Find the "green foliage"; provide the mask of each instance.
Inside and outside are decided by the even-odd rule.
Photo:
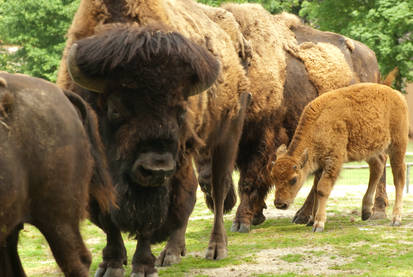
[[[397,65],[401,74],[397,81],[396,87],[401,88],[406,81],[413,81],[413,1],[409,0],[303,0],[197,0],[202,3],[214,6],[218,6],[226,2],[246,3],[250,2],[259,3],[272,13],[278,13],[284,11],[298,14],[311,23],[314,27],[343,34],[366,44],[375,51],[383,77]],[[0,69],[12,72],[20,72],[48,79],[54,81],[64,46],[65,36],[68,28],[80,0],[0,0],[0,44],[15,44],[23,47],[13,55],[6,53],[0,49]]]
[[[404,86],[406,81],[413,81],[413,1],[387,0],[345,0],[337,1],[333,0],[313,1],[306,0],[303,3],[299,14],[309,20],[315,27],[319,27],[322,30],[327,30],[339,33],[360,41],[366,44],[375,51],[377,58],[379,62],[382,75],[384,76],[397,66],[400,71],[400,75],[395,86],[399,89]]]
[[[56,75],[65,43],[65,35],[79,3],[79,0],[22,0],[18,1],[12,0],[0,0],[0,38],[4,44],[14,44],[22,47],[14,54],[0,53],[0,67],[11,72],[20,72],[55,81]]]

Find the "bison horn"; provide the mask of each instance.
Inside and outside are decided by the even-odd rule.
[[[95,92],[103,93],[105,89],[106,83],[103,79],[99,78],[94,78],[87,76],[81,70],[78,66],[76,59],[76,54],[78,45],[75,43],[70,48],[67,60],[67,66],[69,74],[72,79],[76,84],[85,89]]]

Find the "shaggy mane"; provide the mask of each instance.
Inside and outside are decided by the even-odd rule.
[[[78,41],[78,49],[76,57],[76,61],[80,69],[91,77],[106,76],[110,78],[110,74],[122,72],[135,76],[139,79],[148,76],[159,78],[158,72],[153,72],[155,68],[161,68],[165,71],[169,72],[169,75],[180,75],[180,78],[185,77],[195,84],[199,83],[200,85],[213,82],[219,73],[219,62],[204,48],[192,42],[177,32],[168,31],[161,26],[153,26],[139,27],[132,25],[115,25],[112,29],[107,30],[95,36]]]

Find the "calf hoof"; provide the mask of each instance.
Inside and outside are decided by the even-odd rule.
[[[323,232],[324,230],[324,223],[322,222],[315,222],[313,226],[313,227],[312,231],[315,232]]]
[[[248,224],[241,223],[237,222],[233,222],[231,229],[231,233],[232,232],[249,233],[250,231],[250,225]]]
[[[372,215],[371,211],[364,211],[363,209],[362,214],[362,216],[361,217],[363,221],[364,221],[370,218]]]
[[[386,219],[387,217],[385,211],[373,211],[373,212],[369,219],[372,220]]]
[[[307,215],[303,213],[300,211],[298,211],[295,215],[292,221],[293,223],[298,224],[306,224],[308,223],[310,219],[310,215]]]
[[[122,268],[116,268],[106,267],[108,268],[99,267],[95,274],[95,277],[123,277],[124,275],[124,269]]]
[[[393,226],[401,226],[401,217],[399,216],[395,216],[395,218],[394,216],[390,225]]]
[[[266,219],[266,217],[262,214],[264,213],[260,212],[255,214],[252,220],[252,225],[259,225],[263,223]]]

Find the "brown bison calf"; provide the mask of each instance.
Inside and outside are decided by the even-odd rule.
[[[106,171],[105,161],[97,129],[96,119],[80,97],[69,92],[64,92],[49,82],[23,75],[0,72],[0,276],[25,276],[17,251],[18,234],[24,223],[31,223],[39,229],[47,240],[57,262],[66,276],[87,276],[92,257],[83,242],[79,230],[79,220],[85,217],[90,193],[91,201],[106,210],[113,201],[114,197],[110,178]],[[95,174],[92,169],[95,162]],[[94,180],[89,187],[92,176]]]
[[[401,94],[387,86],[369,83],[361,83],[329,92],[317,98],[305,107],[292,141],[288,149],[283,145],[277,149],[277,160],[271,172],[276,185],[275,206],[280,209],[287,209],[294,199],[306,178],[311,173],[315,173],[314,184],[316,188],[316,195],[312,218],[309,224],[313,223],[313,231],[318,232],[323,231],[326,218],[326,202],[344,162],[366,160],[370,169],[370,177],[367,191],[363,199],[362,210],[362,219],[368,219],[371,213],[374,191],[385,166],[385,154],[389,154],[396,191],[396,200],[393,212],[392,225],[400,225],[402,198],[405,176],[405,167],[404,160],[408,139],[408,116],[407,105]]]

